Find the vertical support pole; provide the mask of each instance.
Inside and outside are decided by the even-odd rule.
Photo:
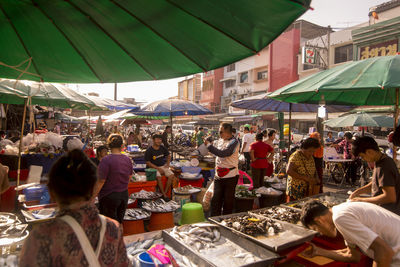
[[[398,124],[399,106],[399,88],[396,88],[396,94],[394,114],[394,128],[395,130]],[[397,147],[395,146],[393,146],[393,159],[397,164]]]
[[[288,136],[289,138],[288,145],[289,143],[288,147],[288,151],[290,151],[291,143],[291,131],[292,115],[292,103],[289,103],[289,131]]]
[[[28,99],[25,99],[24,102],[24,107],[22,123],[20,139],[18,155],[18,162],[17,179],[17,188],[20,184],[20,177],[21,161],[22,147],[24,130],[26,117],[26,112]]]

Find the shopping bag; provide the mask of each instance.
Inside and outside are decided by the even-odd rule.
[[[204,212],[205,211],[208,211],[210,208],[211,202],[214,192],[214,181],[213,181],[208,188],[203,198],[203,203],[202,203]]]
[[[248,186],[249,190],[252,190],[253,188],[253,180],[247,173],[240,170],[239,171],[239,176],[238,183],[236,184],[240,185],[244,185]],[[244,182],[244,178],[247,178],[250,183],[251,184],[248,184]]]

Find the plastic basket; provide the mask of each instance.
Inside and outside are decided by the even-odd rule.
[[[202,169],[201,168],[201,167],[185,166],[183,166],[181,167],[182,173],[189,173],[199,175]]]
[[[145,170],[147,181],[155,181],[156,179],[157,174],[157,170],[152,168],[149,168]]]

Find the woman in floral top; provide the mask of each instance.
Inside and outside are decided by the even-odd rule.
[[[313,191],[313,186],[319,184],[319,180],[317,174],[314,160],[313,155],[316,149],[320,147],[319,141],[313,138],[306,138],[301,145],[300,149],[292,154],[289,159],[289,163],[287,169],[288,178],[287,183],[287,192],[288,201],[297,200],[309,196]]]
[[[104,217],[100,218],[99,213],[92,199],[93,188],[97,180],[96,167],[81,150],[73,150],[59,159],[50,170],[48,187],[52,197],[57,203],[60,210],[54,219],[48,222],[35,225],[32,230],[22,249],[19,266],[89,266],[89,261],[75,231],[77,227],[73,228],[64,219],[68,217],[76,222],[82,229],[93,250],[98,250],[97,259],[100,266],[128,266],[129,262],[123,240],[122,229],[117,221]],[[104,234],[100,235],[103,229]]]

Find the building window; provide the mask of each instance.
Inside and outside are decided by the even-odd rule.
[[[228,65],[227,68],[227,72],[235,71],[235,63]]]
[[[244,72],[239,74],[240,78],[240,80],[239,78],[240,83],[247,83],[248,81],[248,72]]]
[[[258,72],[257,75],[257,80],[262,80],[267,79],[268,71],[260,71],[262,72]]]
[[[229,80],[225,81],[225,88],[229,88],[235,86],[235,80]]]
[[[335,48],[335,57],[334,62],[335,64],[344,62],[351,61],[353,58],[353,44],[349,44],[351,45],[347,45]]]

